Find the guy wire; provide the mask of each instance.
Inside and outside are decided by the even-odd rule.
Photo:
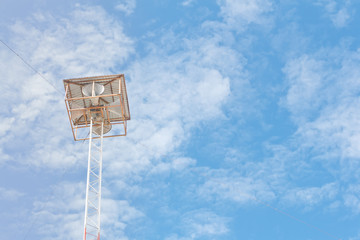
[[[47,79],[38,71],[26,61],[14,50],[2,40],[0,38],[0,42],[4,45],[11,51],[20,59],[31,69],[37,74],[44,80],[50,84],[59,94],[63,96],[65,94],[57,88],[52,82]]]

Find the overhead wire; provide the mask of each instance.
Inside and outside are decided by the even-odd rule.
[[[58,93],[62,96],[65,94],[61,91],[50,81],[42,74],[38,71],[22,57],[12,48],[1,39],[0,38],[0,42],[16,55],[20,60],[22,60],[25,65],[26,65],[42,78],[44,80],[52,86],[57,92]]]

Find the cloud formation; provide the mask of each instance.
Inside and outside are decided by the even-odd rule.
[[[159,47],[153,48],[149,55],[128,65],[127,76],[132,118],[128,137],[114,141],[108,141],[104,151],[104,173],[112,184],[113,177],[118,181],[130,181],[146,171],[156,175],[172,171],[179,171],[194,165],[196,161],[181,154],[177,150],[190,135],[190,130],[204,121],[223,116],[222,107],[230,94],[230,84],[226,69],[229,65],[238,65],[239,56],[225,46],[221,46],[218,39],[210,35],[209,38],[197,37],[193,39],[182,38],[183,50],[170,54]],[[19,50],[36,67],[49,79],[58,79],[105,74],[109,73],[126,59],[133,51],[132,40],[123,33],[121,24],[110,17],[99,7],[78,7],[66,18],[58,19],[52,16],[36,15],[32,21],[42,24],[40,29],[19,21],[11,28],[14,34],[14,42]],[[7,112],[2,112],[3,116],[11,115],[15,120],[9,117],[1,129],[8,139],[3,141],[15,143],[17,139],[26,137],[24,156],[21,163],[41,168],[50,167],[55,169],[71,167],[85,167],[86,146],[72,141],[65,110],[62,99],[56,93],[52,87],[34,74],[17,64],[22,71],[26,71],[30,81],[23,77],[19,82],[21,101],[13,103]],[[64,239],[66,232],[75,237],[80,235],[82,210],[76,209],[82,205],[81,184],[64,184],[64,189],[54,194],[61,197],[37,202],[35,211],[41,223],[46,222],[38,233],[48,238]],[[111,200],[104,198],[104,228],[110,228],[116,233],[126,239],[125,233],[126,222],[145,214],[130,206],[128,202],[121,200]],[[66,225],[63,229],[53,228],[54,221]],[[112,197],[122,193],[123,188],[113,189]],[[19,91],[11,90],[6,93],[14,97]],[[26,41],[32,42],[31,48],[23,48]],[[162,157],[167,155],[172,156],[165,163]],[[202,235],[211,230],[196,230]],[[11,123],[19,126],[16,130],[10,127]],[[55,83],[61,89],[60,80]],[[69,209],[68,202],[74,203]],[[195,51],[195,46],[202,46]],[[7,151],[10,146],[4,145]],[[70,192],[77,193],[73,197]],[[119,221],[119,225],[111,225]],[[36,86],[43,86],[47,88],[40,88]],[[52,208],[55,203],[58,207]]]
[[[133,13],[133,12],[136,7],[136,0],[121,0],[115,7],[116,10],[121,11],[125,13],[125,15],[129,15]]]
[[[14,37],[12,42],[19,53],[48,79],[62,91],[62,79],[66,78],[99,75],[110,73],[112,68],[123,62],[133,51],[132,41],[124,34],[121,24],[109,17],[103,9],[98,7],[83,7],[79,6],[66,18],[57,19],[49,15],[36,14],[31,21],[43,27],[36,28],[29,23],[18,22],[11,26]],[[61,167],[65,165],[74,165],[77,161],[76,152],[81,152],[78,145],[69,144],[71,139],[68,134],[68,126],[61,123],[66,123],[66,114],[58,109],[64,109],[63,97],[56,92],[51,85],[30,70],[15,56],[11,56],[6,50],[2,50],[2,56],[7,58],[13,65],[13,69],[1,69],[6,78],[2,78],[2,83],[7,92],[0,97],[1,100],[14,99],[0,113],[5,119],[1,125],[0,134],[4,135],[3,142],[3,159],[9,158],[4,154],[17,146],[9,146],[9,143],[15,143],[21,139],[25,139],[23,151],[22,163],[28,163],[40,166]],[[13,81],[5,81],[12,78],[17,80]]]
[[[219,0],[211,4],[188,1],[177,3],[158,1],[149,7],[161,9],[170,6],[177,7],[159,17],[134,15],[126,18],[130,26],[140,20],[151,20],[151,25],[141,26],[149,32],[143,34],[127,29],[118,13],[129,15],[144,6],[133,1],[116,1],[109,12],[98,6],[78,5],[64,16],[38,13],[31,18],[11,24],[8,42],[37,69],[62,91],[62,79],[67,78],[118,73],[125,73],[132,119],[128,124],[128,137],[104,140],[103,197],[103,236],[107,238],[140,239],[151,237],[170,240],[239,238],[231,221],[243,217],[223,210],[227,208],[235,209],[270,205],[299,213],[303,210],[325,212],[359,213],[358,177],[360,172],[358,145],[360,141],[358,114],[359,104],[359,51],[346,40],[336,46],[319,47],[322,43],[314,44],[316,25],[300,24],[297,15],[304,9],[292,9],[296,3],[261,0]],[[38,188],[40,194],[35,196],[11,187],[0,187],[0,198],[5,203],[26,198],[26,203],[34,208],[30,210],[21,205],[18,211],[26,215],[23,219],[36,219],[37,232],[32,235],[37,239],[64,239],[68,234],[75,238],[81,237],[87,152],[87,143],[73,142],[62,96],[6,49],[0,49],[2,78],[0,82],[5,90],[0,100],[9,102],[0,110],[0,163],[5,172],[26,168],[59,178],[59,170],[69,171],[65,181],[52,185],[54,195]],[[304,8],[320,5],[336,27],[345,27],[351,20],[350,1],[343,3],[325,0],[305,3]],[[186,13],[202,15],[194,22],[187,22]],[[340,31],[330,24],[324,31]],[[57,223],[65,226],[61,229],[54,227]],[[288,226],[286,220],[278,223]]]
[[[24,195],[24,193],[17,191],[19,190],[5,188],[1,187],[0,188],[0,198],[1,200],[10,201],[15,201],[17,200]]]
[[[343,1],[329,0],[319,0],[315,1],[315,4],[324,7],[326,13],[331,20],[335,27],[340,28],[345,27],[349,22],[350,21],[353,14],[352,13],[351,7],[352,1],[350,0]]]
[[[245,0],[241,1],[233,0],[216,0],[220,7],[220,11],[221,15],[230,26],[235,29],[241,29],[252,23],[261,24],[265,22],[266,18],[266,14],[272,11],[273,5],[270,0]]]
[[[358,181],[360,152],[358,148],[360,136],[360,122],[358,117],[359,101],[358,97],[360,87],[359,82],[360,72],[356,66],[359,64],[359,51],[344,50],[343,48],[336,47],[331,49],[321,50],[313,54],[299,57],[288,62],[284,70],[288,82],[288,90],[283,102],[290,112],[293,119],[297,126],[297,130],[294,135],[294,148],[301,152],[306,152],[309,157],[308,163],[313,167],[311,171],[315,173],[317,169],[316,165],[319,164],[326,169],[331,177],[329,182],[321,187],[314,186],[303,190],[294,189],[295,193],[289,192],[289,196],[298,195],[297,199],[304,202],[308,207],[331,200],[329,207],[339,207],[344,206],[358,211],[358,197],[352,189],[354,189],[353,183]],[[325,195],[322,194],[326,188]]]

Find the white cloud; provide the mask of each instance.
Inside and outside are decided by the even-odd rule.
[[[66,78],[110,74],[110,69],[122,63],[133,51],[132,41],[123,32],[122,24],[109,16],[101,7],[83,7],[79,6],[66,17],[56,17],[44,14],[40,18],[38,13],[35,18],[25,23],[19,21],[10,27],[13,33],[12,45],[20,54],[25,59],[61,90],[62,86],[62,79]],[[83,154],[87,152],[80,149],[84,146],[72,142],[71,133],[62,96],[58,94],[47,82],[27,68],[24,64],[6,49],[1,49],[0,57],[8,62],[9,66],[1,65],[2,74],[7,76],[0,81],[6,92],[0,96],[0,100],[9,103],[0,111],[2,122],[0,134],[7,134],[2,138],[3,146],[3,157],[7,158],[6,154],[9,147],[13,150],[15,142],[21,142],[22,156],[20,163],[41,166],[48,166],[56,168],[78,164],[80,159],[87,159]]]
[[[182,229],[183,235],[179,236],[178,234],[174,234],[166,238],[166,240],[184,240],[199,239],[203,238],[212,239],[215,237],[225,235],[229,232],[228,224],[229,220],[228,218],[222,217],[206,209],[197,210],[185,213],[182,217],[182,219],[179,227]]]
[[[4,164],[5,162],[11,158],[8,154],[4,153],[4,151],[1,147],[0,150],[0,165]]]
[[[319,98],[318,93],[321,88],[323,88],[325,71],[322,62],[314,59],[312,59],[305,55],[300,58],[293,60],[288,63],[284,69],[284,71],[286,74],[289,87],[286,97],[283,102],[288,108],[296,118],[295,121],[303,121],[308,118],[317,111],[319,106],[322,102],[324,98]]]
[[[360,71],[355,67],[358,63],[359,52],[350,52],[338,49],[331,49],[332,54],[328,54],[320,52],[312,56],[301,57],[290,62],[285,69],[286,76],[288,80],[288,90],[287,95],[283,102],[292,114],[293,119],[298,125],[296,136],[301,138],[302,146],[313,147],[318,155],[319,153],[326,158],[332,157],[351,158],[358,158],[360,154],[356,147],[359,141],[360,135],[359,129],[360,125],[358,118],[359,101],[358,96],[360,85],[358,80],[360,76]]]
[[[349,21],[350,17],[351,17],[348,11],[348,9],[344,8],[343,8],[338,11],[338,12],[331,16],[331,18],[333,22],[336,27],[342,27],[346,26],[346,25]]]
[[[115,200],[104,198],[106,199],[102,199],[102,212],[101,223],[103,227],[102,234],[103,237],[109,239],[127,239],[125,232],[127,225],[133,221],[140,219],[145,216],[143,213],[132,206],[126,201],[122,200]]]
[[[9,201],[13,201],[17,200],[25,194],[14,189],[10,189],[2,187],[0,187],[0,199],[3,200]]]
[[[81,238],[83,231],[85,188],[84,183],[62,182],[55,186],[52,196],[46,201],[39,201],[35,202],[34,218],[33,222],[37,225],[38,232],[43,238],[41,239],[72,239]],[[138,219],[143,217],[143,213],[131,206],[127,201],[121,200],[113,200],[106,197],[108,190],[104,188],[104,195],[102,199],[101,218],[101,235],[105,238],[127,239],[125,235],[125,231],[127,224]]]
[[[130,103],[133,119],[129,124],[129,134],[124,144],[135,151],[135,146],[146,146],[146,150],[140,151],[136,156],[129,154],[122,163],[113,161],[113,165],[126,164],[135,169],[142,169],[134,165],[136,161],[149,164],[148,160],[171,152],[187,138],[189,129],[201,121],[221,116],[221,107],[230,93],[230,81],[227,75],[229,68],[241,69],[242,64],[237,53],[219,44],[219,39],[212,36],[185,40],[184,50],[169,56],[157,47],[149,56],[130,65],[127,77]],[[132,40],[123,34],[121,24],[110,17],[100,7],[79,7],[66,18],[57,19],[51,16],[46,16],[47,22],[42,23],[39,29],[19,21],[12,27],[15,37],[16,49],[37,68],[50,80],[110,73],[109,69],[123,62],[133,51]],[[28,141],[36,142],[26,155],[33,157],[27,161],[38,166],[45,165],[56,167],[75,164],[84,157],[80,145],[71,143],[71,137],[63,101],[55,95],[54,89],[36,75],[29,74],[19,61],[15,64],[30,77],[19,78],[9,71],[5,71],[18,86],[12,89],[9,85],[7,95],[14,98],[20,95],[22,99],[11,104],[8,111],[2,116],[15,118],[14,124],[17,128],[8,133],[7,142],[13,142],[29,134]],[[131,158],[138,159],[130,163],[126,163]],[[35,22],[44,19],[37,16]],[[56,85],[61,88],[60,80]],[[64,109],[61,113],[58,109]]]
[[[191,130],[203,122],[224,117],[222,109],[230,94],[230,76],[237,76],[242,70],[243,61],[240,55],[229,47],[223,45],[218,35],[200,34],[192,39],[179,37],[169,44],[170,49],[154,46],[148,55],[129,63],[126,72],[127,86],[132,116],[127,138],[107,139],[104,148],[104,175],[111,181],[116,178],[119,193],[131,189],[133,196],[147,191],[140,186],[143,177],[139,173],[149,172],[160,174],[172,171],[181,171],[195,165],[196,161],[179,153],[179,148],[191,135]],[[16,49],[49,79],[59,79],[55,84],[61,88],[63,78],[97,75],[112,73],[109,69],[116,69],[134,52],[132,40],[123,33],[122,24],[109,16],[101,7],[79,7],[66,18],[57,18],[52,16],[38,17],[34,21],[40,21],[40,27],[36,28],[30,23],[18,22],[12,27]],[[87,143],[73,143],[62,95],[58,99],[52,87],[29,71],[12,57],[0,50],[0,56],[16,64],[19,73],[25,72],[20,79],[13,71],[6,69],[5,74],[17,84],[15,89],[9,83],[7,95],[20,100],[0,111],[1,117],[14,117],[17,128],[7,130],[6,142],[12,143],[11,148],[22,139],[22,156],[21,163],[37,167],[66,168],[77,166],[85,167]],[[36,203],[35,212],[43,224],[39,230],[47,239],[64,239],[66,232],[77,239],[82,233],[83,199],[82,191],[86,188],[80,184],[68,183],[62,188],[48,201],[40,201]],[[107,233],[108,238],[117,237],[127,239],[124,231],[128,223],[147,215],[132,207],[128,201],[111,200],[105,195],[104,202],[104,228],[110,229]],[[208,236],[216,228],[221,234],[227,231],[226,224],[217,223],[218,218],[210,216],[211,222],[192,223],[192,229],[196,236]],[[56,228],[54,222],[66,225],[63,229]]]
[[[184,0],[182,3],[183,6],[189,6],[196,0]]]
[[[115,9],[123,12],[127,15],[131,15],[136,7],[136,0],[122,0],[116,5]]]
[[[13,127],[12,123],[13,123],[15,119],[13,118],[6,118],[2,120],[0,124],[0,136],[1,136],[5,135],[7,131],[11,129]]]
[[[209,211],[203,210],[198,210],[193,212],[187,213],[183,218],[183,224],[189,228],[189,234],[192,239],[197,239],[200,237],[209,236],[209,237],[218,235],[222,235],[226,234],[229,230],[227,226],[227,219],[219,216]]]
[[[200,186],[198,190],[198,194],[204,198],[209,200],[213,198],[217,199],[219,198],[221,199],[234,201],[243,204],[253,203],[257,203],[257,199],[261,201],[269,201],[274,199],[275,195],[268,185],[260,180],[255,180],[247,177],[225,176],[221,177],[209,177],[202,186]],[[227,176],[229,173],[226,173]]]
[[[35,68],[46,73],[52,73],[48,77],[52,79],[63,78],[70,78],[76,76],[84,76],[109,73],[109,69],[113,68],[117,64],[122,63],[133,51],[132,40],[124,34],[122,24],[110,16],[100,7],[85,7],[79,6],[72,11],[68,17],[56,17],[49,15],[45,15],[46,22],[39,22],[36,19],[33,26],[27,23],[18,22],[10,28],[16,37],[13,41],[16,43],[16,49],[27,59],[29,59]],[[61,89],[63,83],[59,81],[57,85]],[[37,24],[37,28],[33,27]]]
[[[323,7],[324,7],[326,12],[328,16],[331,20],[335,27],[341,28],[346,26],[351,18],[351,0],[342,1],[328,0],[318,0],[314,3]]]
[[[301,201],[307,202],[310,207],[334,198],[334,194],[338,191],[338,197],[329,207],[344,206],[354,209],[358,209],[358,197],[351,190],[351,185],[359,182],[360,152],[358,147],[360,143],[360,123],[359,116],[360,102],[359,98],[360,88],[360,72],[358,68],[360,52],[347,50],[345,45],[337,48],[319,50],[318,52],[291,60],[284,69],[288,83],[288,92],[282,103],[288,108],[297,127],[297,131],[293,135],[291,144],[295,151],[305,153],[309,157],[308,164],[312,166],[320,163],[327,173],[336,179],[336,186],[331,183],[326,184],[321,188],[294,189],[288,197],[295,196]],[[325,189],[331,195],[323,194]],[[345,196],[340,201],[339,196]],[[316,172],[316,168],[311,171]]]
[[[241,1],[235,0],[216,0],[220,7],[221,13],[227,23],[233,28],[238,29],[242,29],[246,25],[252,23],[260,24],[265,22],[265,17],[266,13],[271,12],[273,8],[271,0],[239,0]]]
[[[34,204],[35,207],[32,221],[38,225],[36,228],[39,234],[44,238],[41,239],[62,239],[71,238],[69,239],[81,238],[83,231],[83,212],[84,208],[83,203],[85,186],[81,183],[75,183],[63,182],[54,187],[53,194],[45,201],[36,201]]]
[[[344,205],[350,208],[351,208],[354,213],[359,214],[360,212],[360,196],[359,192],[360,188],[359,185],[351,184],[346,190],[346,191],[343,197],[344,199]]]
[[[287,204],[304,206],[308,209],[323,203],[325,201],[329,201],[334,200],[338,193],[339,192],[339,188],[336,183],[329,183],[319,187],[313,187],[295,188],[288,191],[284,194],[283,200]]]
[[[189,158],[180,157],[180,158],[171,159],[171,162],[161,162],[155,166],[154,167],[151,172],[152,173],[156,174],[161,173],[167,173],[172,170],[176,171],[180,171],[185,169],[196,164],[196,160]]]
[[[360,102],[354,99],[354,102],[344,102],[338,106],[330,106],[323,110],[322,115],[314,121],[302,125],[298,130],[298,134],[302,139],[306,139],[305,146],[311,147],[315,147],[325,160],[327,158],[340,157],[341,159],[350,158],[358,158],[360,155],[360,151],[358,148],[360,141],[360,122],[358,118],[358,110],[360,106]]]
[[[183,50],[170,54],[157,48],[153,49],[150,55],[133,63],[129,69],[127,78],[131,80],[127,87],[133,119],[129,123],[129,133],[126,138],[117,140],[128,152],[122,152],[115,142],[111,143],[112,154],[119,156],[119,160],[111,162],[111,171],[115,174],[123,173],[129,176],[134,176],[134,172],[149,171],[154,165],[158,169],[173,169],[165,163],[161,165],[161,157],[176,152],[178,147],[186,141],[191,135],[191,129],[197,126],[200,122],[223,117],[222,107],[230,94],[230,80],[227,76],[226,69],[226,62],[232,65],[238,65],[241,72],[241,63],[238,59],[236,53],[219,44],[217,39],[200,37],[186,43]],[[194,50],[194,45],[201,45],[207,46]],[[179,39],[174,45],[181,44],[183,39]]]

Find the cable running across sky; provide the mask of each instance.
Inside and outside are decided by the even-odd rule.
[[[22,57],[14,50],[7,44],[2,40],[0,38],[0,42],[5,46],[11,51],[21,60],[31,69],[37,74],[44,80],[52,86],[57,92],[58,93],[62,96],[65,94],[57,88],[52,82],[45,78],[45,76],[38,71],[32,66]]]

